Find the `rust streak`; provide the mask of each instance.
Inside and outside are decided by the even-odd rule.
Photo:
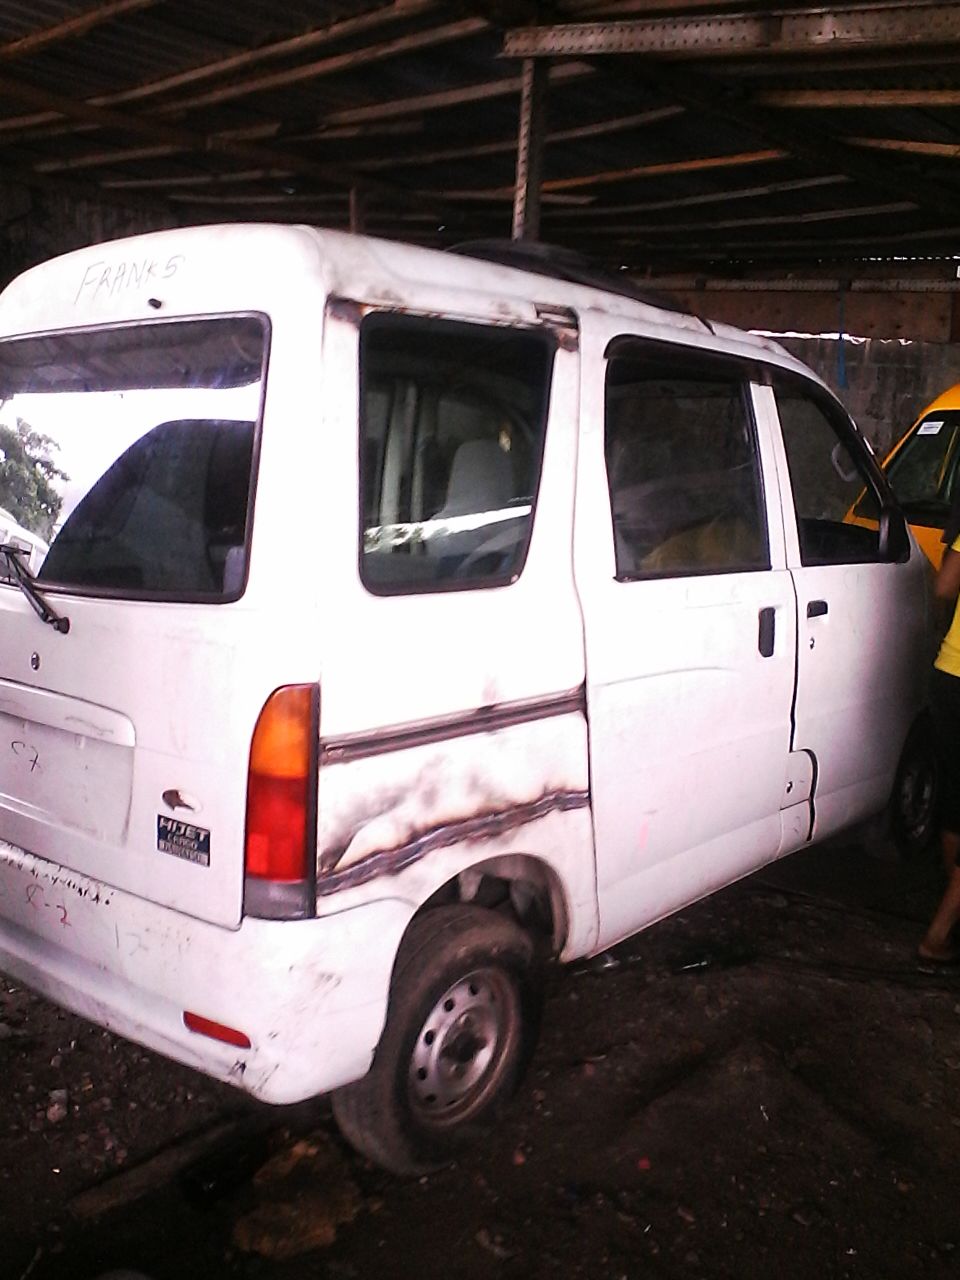
[[[588,807],[590,798],[587,791],[559,791],[548,793],[534,801],[480,814],[431,827],[400,846],[371,853],[356,864],[339,871],[337,867],[346,852],[346,847],[328,851],[321,858],[321,875],[317,888],[318,894],[325,896],[344,888],[358,885],[384,874],[394,875],[435,850],[466,841],[491,839],[541,818],[552,812],[563,812]]]

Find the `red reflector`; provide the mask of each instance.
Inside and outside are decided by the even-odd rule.
[[[251,1042],[248,1036],[243,1032],[185,1010],[183,1020],[186,1027],[192,1031],[241,1048],[251,1048]]]

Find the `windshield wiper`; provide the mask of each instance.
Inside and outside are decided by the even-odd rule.
[[[70,628],[70,619],[61,615],[50,607],[36,585],[36,580],[31,572],[21,561],[20,557],[28,553],[25,549],[13,544],[0,544],[0,554],[4,554],[12,575],[20,589],[43,622],[52,626],[58,633],[67,634]]]

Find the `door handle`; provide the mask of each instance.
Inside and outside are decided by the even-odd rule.
[[[807,619],[826,615],[828,612],[828,603],[824,600],[814,600],[807,603],[806,613]]]
[[[771,607],[766,607],[759,610],[758,647],[761,656],[767,658],[773,655],[775,644],[775,609]]]

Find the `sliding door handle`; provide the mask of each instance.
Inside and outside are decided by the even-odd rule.
[[[772,656],[775,648],[775,609],[771,607],[766,607],[759,610],[758,647],[761,656],[767,658]]]
[[[826,601],[821,599],[808,602],[806,610],[807,619],[826,615],[828,612],[828,605]]]

